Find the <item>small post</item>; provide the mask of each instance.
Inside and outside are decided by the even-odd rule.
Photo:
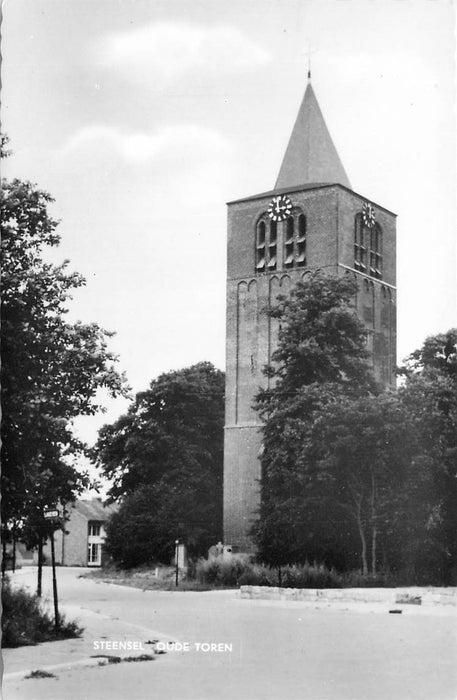
[[[43,556],[43,537],[40,533],[39,539],[38,550],[38,567],[37,590],[37,597],[42,597],[42,578]]]
[[[56,577],[55,558],[54,535],[54,530],[51,533],[51,547],[52,567],[53,589],[54,606],[55,626],[55,630],[57,634],[60,625],[59,618],[58,604],[57,585]]]
[[[179,573],[178,552],[179,554],[179,539],[176,539],[175,544],[175,586],[178,587]]]
[[[2,582],[5,578],[6,574],[6,540],[4,536],[2,544],[2,555],[1,572]]]
[[[13,573],[15,573],[16,567],[16,534],[14,530],[13,535],[13,541],[12,560],[12,569]]]

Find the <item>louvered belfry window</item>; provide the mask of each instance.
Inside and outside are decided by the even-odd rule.
[[[269,220],[266,216],[257,223],[256,240],[256,272],[274,271],[277,267],[277,223]]]
[[[376,223],[371,230],[370,243],[370,269],[369,273],[370,275],[379,279],[382,277],[382,233],[380,225]]]
[[[376,222],[370,227],[364,224],[361,211],[355,215],[354,248],[354,265],[355,269],[377,279],[382,279],[382,230],[380,225]]]
[[[257,226],[256,253],[256,271],[260,272],[265,270],[266,260],[266,225],[264,220],[261,220]]]
[[[366,237],[369,232],[367,228],[363,225],[362,212],[358,212],[355,217],[354,249],[354,266],[356,270],[366,273]]]
[[[287,268],[301,267],[306,266],[306,218],[303,213],[295,212],[286,220],[285,226],[284,251],[284,266]]]

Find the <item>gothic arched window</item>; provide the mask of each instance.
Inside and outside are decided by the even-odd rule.
[[[306,266],[306,218],[304,214],[300,214],[298,218],[298,225],[297,248],[297,254],[296,258],[297,262],[297,266]]]
[[[354,242],[354,265],[355,269],[378,279],[382,278],[382,231],[380,225],[375,222],[373,226],[369,227],[363,222],[362,213],[358,212],[355,217]]]
[[[277,264],[277,222],[271,220],[269,230],[268,253],[268,261],[267,266],[269,271],[276,270]]]
[[[354,247],[354,268],[362,272],[366,272],[366,232],[367,230],[363,223],[362,214],[360,211],[355,217]]]
[[[294,261],[294,219],[292,216],[287,219],[286,224],[286,233],[284,245],[284,264],[286,268],[293,267]]]
[[[382,277],[382,231],[379,224],[375,223],[371,230],[370,243],[370,268],[369,273],[370,275],[379,279]]]
[[[298,267],[302,267],[306,266],[306,216],[298,211],[294,211],[290,217],[286,221],[284,244],[284,266],[287,268]]]
[[[256,236],[256,272],[272,271],[277,269],[277,223],[273,221],[266,222],[266,215],[259,220],[257,225]]]
[[[262,219],[258,224],[257,228],[256,247],[256,270],[260,272],[261,271],[265,270],[266,252],[266,227],[265,223]]]

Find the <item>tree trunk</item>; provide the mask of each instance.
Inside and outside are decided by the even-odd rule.
[[[357,511],[356,516],[362,548],[361,554],[362,562],[362,572],[365,577],[368,573],[367,554],[367,546],[365,533],[363,528],[363,524],[361,516],[361,508],[360,503],[357,503]]]
[[[376,522],[373,526],[372,533],[372,572],[373,576],[375,576],[377,572],[377,568],[376,561],[377,553],[376,549],[377,545],[377,531]]]
[[[1,571],[2,581],[5,577],[6,571],[6,540],[4,537],[2,544],[2,558]]]
[[[371,570],[374,577],[377,572],[377,561],[376,563],[377,553],[376,549],[377,545],[377,530],[376,507],[376,490],[375,477],[372,471],[371,499],[371,511],[372,531],[371,554]]]
[[[38,547],[38,569],[37,592],[37,597],[41,597],[42,593],[42,575],[43,553],[43,539],[40,535]]]
[[[281,566],[278,566],[278,586],[281,587],[282,587],[282,573]]]

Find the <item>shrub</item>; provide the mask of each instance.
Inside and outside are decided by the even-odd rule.
[[[252,566],[251,560],[249,556],[244,554],[235,554],[224,558],[220,557],[210,557],[206,560],[202,559],[198,560],[196,567],[196,577],[199,582],[211,584],[218,586],[238,586],[241,578],[246,572],[251,570]]]
[[[342,573],[317,562],[283,566],[280,570],[260,563],[254,563],[248,555],[237,554],[226,557],[211,557],[207,560],[201,559],[197,562],[195,569],[195,576],[199,582],[216,586],[232,586],[249,585],[291,588],[314,588],[318,589],[331,588],[372,587],[392,587],[400,585],[413,585],[410,580],[403,580],[397,575],[387,572],[380,573],[376,575],[364,575],[359,571],[350,571]]]
[[[242,574],[239,580],[239,585],[275,586],[278,586],[278,572],[276,569],[272,569],[261,564],[251,564],[253,565]]]
[[[393,587],[398,585],[399,578],[391,574],[381,573],[375,575],[369,574],[364,575],[361,571],[350,571],[343,574],[344,581],[343,586],[349,588],[366,587],[364,588],[373,587],[377,588],[386,587]],[[407,585],[413,585],[410,581]]]
[[[40,642],[77,637],[81,635],[83,630],[74,622],[66,622],[64,617],[60,616],[60,624],[57,635],[54,626],[54,622],[45,610],[37,597],[29,594],[23,589],[13,589],[6,578],[2,586],[2,604],[3,608],[2,619],[2,647],[15,647],[29,645],[34,645]]]
[[[282,586],[293,588],[337,588],[342,586],[342,577],[333,568],[329,569],[323,564],[319,564],[315,563],[311,565],[307,562],[302,565],[290,565],[284,568],[282,574]]]

